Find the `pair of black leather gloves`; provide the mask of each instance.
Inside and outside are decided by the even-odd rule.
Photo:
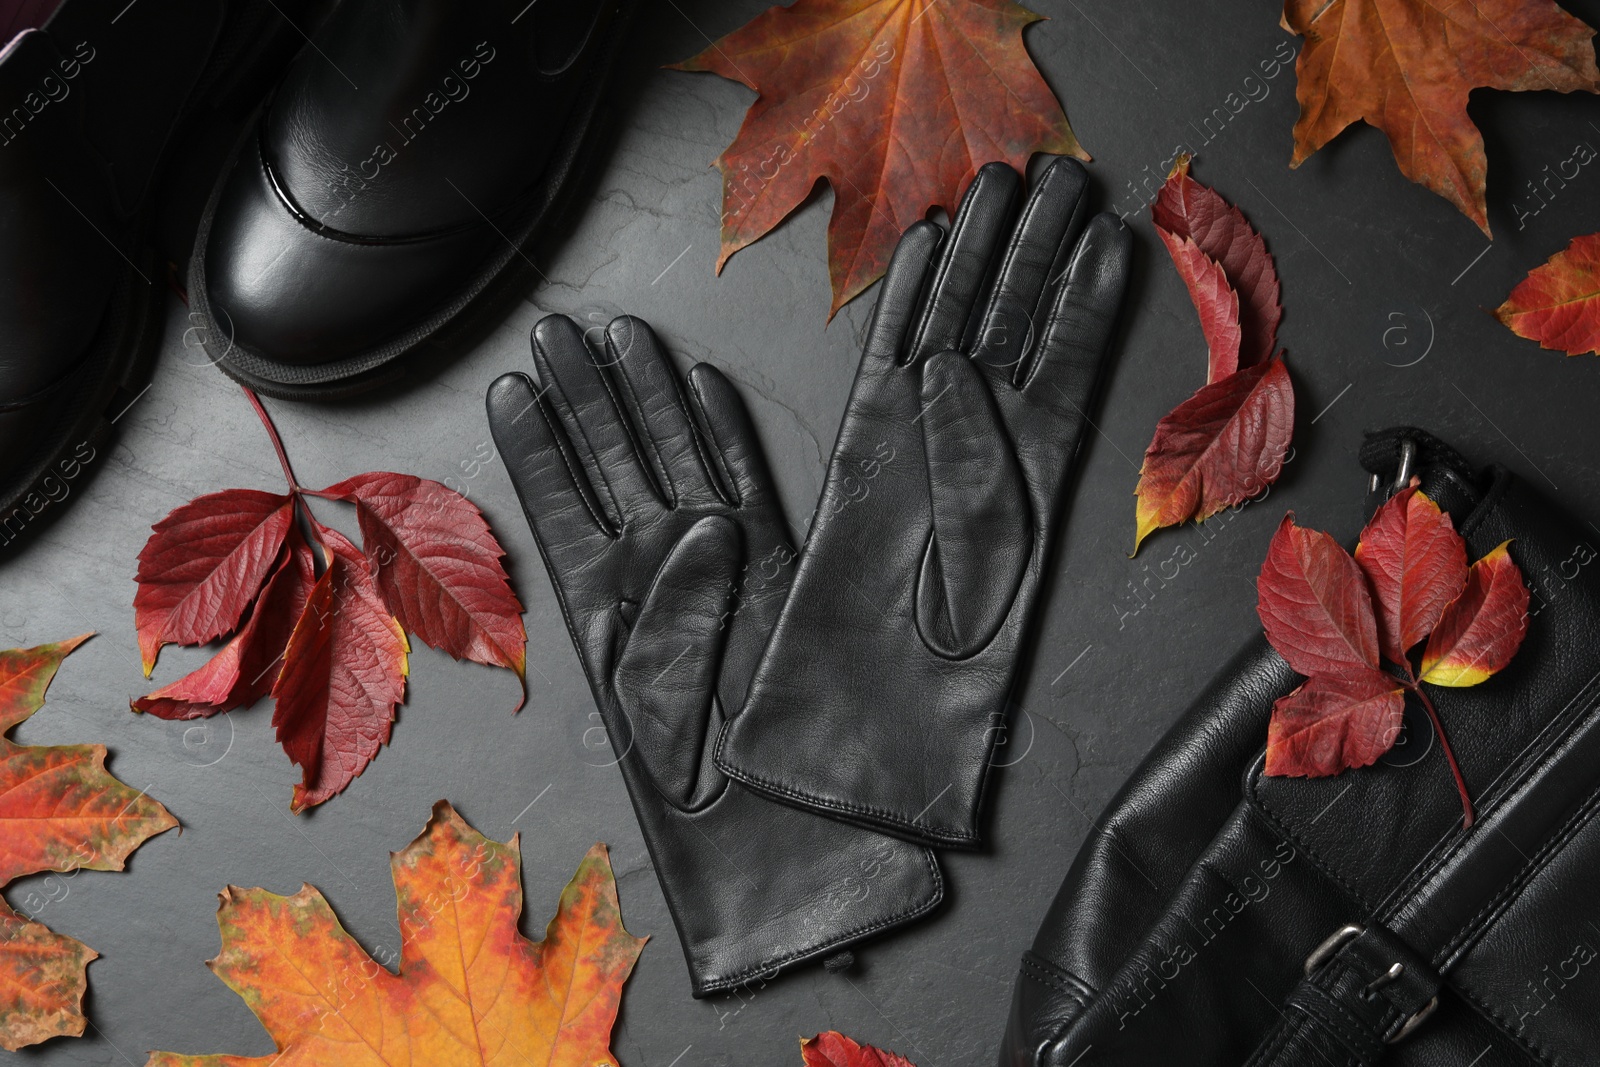
[[[1051,160],[1022,208],[1020,177],[1003,163],[984,166],[968,189],[949,233],[924,220],[906,230],[886,274],[812,528],[802,551],[795,551],[751,422],[733,386],[711,365],[695,365],[682,382],[648,325],[628,316],[612,322],[599,351],[567,317],[546,317],[532,333],[537,384],[522,373],[504,374],[488,390],[489,423],[530,522],[613,746],[687,957],[696,997],[747,983],[928,913],[942,899],[942,878],[930,847],[976,847],[983,786],[1057,527],[1059,508],[1125,287],[1131,243],[1127,229],[1110,214],[1085,221],[1085,171],[1074,159]]]

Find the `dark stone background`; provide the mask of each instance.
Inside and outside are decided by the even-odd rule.
[[[522,834],[528,930],[537,937],[581,854],[596,839],[610,843],[628,928],[652,936],[628,989],[613,1048],[626,1067],[798,1063],[795,1037],[833,1027],[933,1067],[993,1063],[1018,958],[1099,808],[1223,659],[1255,629],[1253,577],[1282,510],[1348,538],[1359,528],[1363,482],[1353,458],[1362,431],[1401,422],[1425,425],[1480,460],[1498,458],[1587,518],[1600,518],[1600,367],[1593,356],[1569,359],[1513,337],[1488,315],[1521,276],[1578,234],[1600,229],[1600,161],[1589,163],[1535,215],[1526,183],[1570,157],[1579,141],[1600,149],[1600,99],[1479,91],[1470,109],[1489,143],[1492,244],[1448,203],[1400,176],[1381,133],[1357,126],[1291,173],[1294,70],[1270,65],[1296,47],[1271,2],[1033,0],[1052,19],[1027,31],[1028,44],[1090,152],[1101,199],[1135,225],[1138,258],[1117,360],[1085,451],[1034,659],[1018,692],[1004,771],[993,778],[988,849],[944,858],[949,899],[933,919],[868,947],[857,972],[843,977],[804,967],[748,997],[693,1001],[674,933],[609,752],[586,745],[592,702],[503,468],[489,461],[481,395],[496,373],[529,365],[526,334],[542,314],[561,310],[598,325],[623,309],[648,317],[682,359],[712,361],[741,383],[759,422],[797,527],[812,511],[874,293],[827,323],[826,191],[714,277],[720,183],[708,164],[733,138],[752,93],[720,78],[659,70],[754,16],[767,0],[667,0],[642,12],[611,108],[611,136],[567,235],[538,258],[545,278],[486,340],[421,387],[330,407],[269,402],[303,482],[317,486],[372,468],[446,479],[483,506],[510,554],[511,577],[528,607],[530,703],[516,717],[514,678],[418,647],[392,744],[345,794],[305,817],[286,812],[295,772],[272,738],[267,704],[196,727],[132,716],[125,701],[143,692],[131,611],[135,558],[152,522],[193,495],[230,486],[282,487],[267,441],[236,387],[183,343],[184,311],[175,299],[155,384],[122,420],[122,435],[56,522],[0,566],[0,648],[101,632],[65,664],[44,710],[15,733],[23,743],[106,742],[115,774],[166,803],[185,826],[142,847],[125,873],[19,881],[8,899],[97,949],[88,1004],[94,1031],[20,1056],[33,1064],[138,1065],[148,1049],[268,1054],[273,1046],[248,1009],[201,964],[218,950],[214,895],[228,882],[288,892],[315,883],[367,949],[392,960],[399,939],[387,857],[421,830],[433,801],[446,796],[486,835]],[[1263,232],[1282,272],[1285,344],[1300,404],[1294,458],[1268,499],[1194,528],[1159,533],[1130,561],[1136,467],[1157,419],[1202,383],[1205,353],[1194,310],[1148,223],[1145,191],[1180,142],[1199,150],[1196,175],[1238,204]],[[162,684],[202,661],[200,650],[167,650],[155,677]],[[1231,93],[1266,96],[1198,132]],[[1197,555],[1169,581],[1150,579],[1183,543]],[[1600,1],[1568,0],[1568,9],[1600,25]]]

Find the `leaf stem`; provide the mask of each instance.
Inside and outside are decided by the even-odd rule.
[[[1441,750],[1453,777],[1462,803],[1464,816],[1463,828],[1469,828],[1474,824],[1475,816],[1469,792],[1439,716],[1431,700],[1413,674],[1404,681],[1405,688],[1419,699],[1431,721],[1441,746]]]
[[[278,431],[255,392],[247,386],[241,386],[245,395],[256,412],[268,435],[292,493],[299,494],[304,491],[297,481],[291,467]]]

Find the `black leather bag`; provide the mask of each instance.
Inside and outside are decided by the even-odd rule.
[[[1247,646],[1147,757],[1091,831],[1021,966],[1000,1060],[1002,1067],[1129,1065],[1551,1065],[1600,1064],[1600,667],[1600,534],[1501,467],[1477,473],[1452,450],[1420,431],[1400,429],[1370,436],[1361,463],[1386,491],[1418,473],[1424,490],[1451,514],[1474,560],[1507,539],[1532,594],[1528,635],[1509,667],[1477,687],[1436,692],[1435,700],[1479,812],[1470,830],[1425,716],[1408,712],[1404,743],[1371,767],[1321,779],[1264,777],[1262,752],[1271,705],[1301,681],[1261,637]]]

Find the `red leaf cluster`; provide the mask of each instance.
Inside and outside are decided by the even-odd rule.
[[[520,606],[500,561],[504,553],[475,505],[441,483],[385,471],[355,476],[325,490],[306,490],[295,481],[275,430],[254,396],[250,394],[283,464],[290,491],[281,495],[236,488],[196,498],[157,523],[139,558],[136,624],[147,677],[163,643],[194,645],[232,634],[207,664],[131,703],[134,709],[168,719],[192,719],[251,705],[270,692],[275,701],[273,724],[286,754],[304,771],[290,807],[295,811],[321,803],[346,788],[387,742],[408,670],[407,632],[455,657],[510,668],[523,678],[526,640]],[[356,504],[365,551],[317,520],[307,505],[307,496]]]
[[[1180,156],[1152,206],[1152,217],[1199,314],[1208,349],[1207,385],[1159,421],[1136,485],[1136,548],[1154,530],[1193,519],[1200,521],[1261,491],[1279,476],[1293,432],[1294,390],[1281,355],[1273,356],[1281,313],[1280,287],[1274,263],[1261,238],[1238,209],[1189,175],[1189,156]]]
[[[1526,634],[1529,595],[1505,543],[1468,568],[1464,543],[1450,518],[1412,482],[1382,506],[1365,527],[1353,558],[1328,534],[1299,527],[1286,515],[1273,539],[1258,580],[1258,612],[1270,643],[1308,682],[1275,704],[1269,728],[1265,772],[1270,775],[1325,776],[1373,763],[1392,746],[1401,727],[1406,692],[1415,695],[1431,718],[1463,802],[1465,825],[1473,823],[1470,796],[1435,709],[1421,683],[1462,687],[1478,684],[1507,665]],[[1418,669],[1411,658],[1414,649],[1425,641]]]

